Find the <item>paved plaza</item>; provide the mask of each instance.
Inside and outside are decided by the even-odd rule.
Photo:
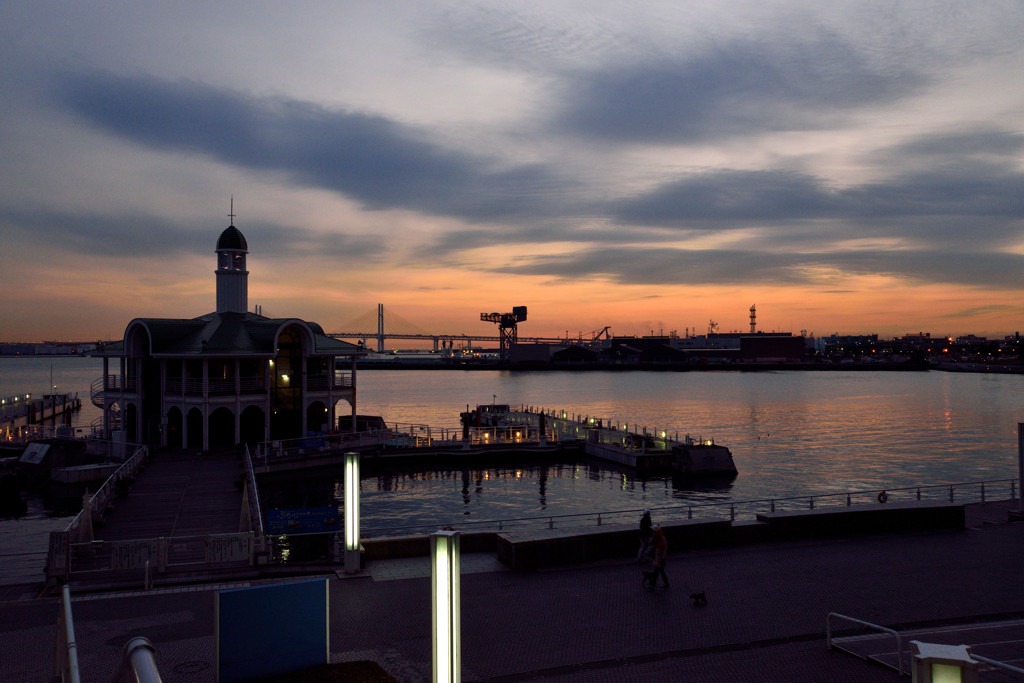
[[[462,585],[463,680],[564,682],[623,681],[825,681],[859,683],[903,680],[893,670],[826,647],[826,614],[836,612],[903,631],[925,626],[961,625],[1024,619],[1024,523],[1007,523],[1008,502],[970,506],[967,530],[892,534],[812,541],[765,543],[714,549],[672,548],[669,557],[670,588],[644,589],[634,561],[617,560],[524,573],[509,570],[489,554],[464,555]],[[109,681],[124,644],[136,635],[153,641],[161,676],[167,683],[214,681],[214,591],[259,583],[226,581],[150,591],[90,592],[87,587],[74,587],[73,608],[83,681]],[[430,584],[427,558],[373,562],[358,578],[329,573],[332,661],[374,660],[403,683],[431,680]],[[42,586],[0,586],[0,681],[51,681],[58,601],[52,596],[37,597]],[[1020,666],[1024,645],[1004,646],[998,658]],[[696,589],[706,590],[708,605],[695,608],[688,595]],[[976,644],[967,629],[947,636],[958,643]],[[1014,680],[990,671],[981,680]]]

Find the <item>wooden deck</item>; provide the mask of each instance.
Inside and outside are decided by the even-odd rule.
[[[233,533],[238,531],[242,504],[242,492],[236,484],[243,471],[241,460],[234,451],[202,454],[184,451],[169,453],[156,453],[132,486],[128,495],[117,500],[114,511],[108,513],[103,522],[95,527],[96,540],[112,541],[166,537],[171,538],[219,533]]]

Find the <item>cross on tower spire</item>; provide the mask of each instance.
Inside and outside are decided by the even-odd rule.
[[[230,219],[230,224],[233,225],[233,220],[235,216],[233,212],[233,194],[231,197],[230,212],[228,215]]]

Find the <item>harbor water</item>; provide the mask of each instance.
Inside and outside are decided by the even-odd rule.
[[[461,410],[491,402],[555,409],[629,426],[712,439],[731,449],[739,474],[734,479],[709,483],[658,477],[642,479],[630,471],[588,462],[564,462],[541,467],[510,462],[469,467],[364,471],[361,486],[363,527],[368,531],[454,522],[631,509],[707,501],[743,500],[1010,478],[1017,477],[1017,422],[1024,420],[1024,376],[937,372],[798,372],[529,372],[410,370],[363,370],[359,372],[359,414],[382,415],[387,422],[456,429]],[[99,358],[0,358],[0,394],[45,392],[52,381],[60,391],[79,392],[85,406],[74,423],[88,427],[100,414],[88,401],[89,384],[103,372]],[[67,504],[32,495],[26,516],[0,520],[0,556],[45,550],[45,532],[63,527],[69,519]],[[329,504],[342,478],[338,475],[267,483],[265,506],[297,507]]]

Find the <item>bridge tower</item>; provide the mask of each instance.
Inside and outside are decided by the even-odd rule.
[[[378,318],[377,341],[377,353],[384,353],[384,308],[382,303],[378,303]]]
[[[751,304],[750,310],[750,335],[756,334],[756,306]]]
[[[500,332],[500,339],[499,362],[506,363],[509,359],[511,346],[517,342],[517,323],[527,320],[527,306],[522,306],[513,307],[512,313],[481,313],[481,320],[498,323]]]

